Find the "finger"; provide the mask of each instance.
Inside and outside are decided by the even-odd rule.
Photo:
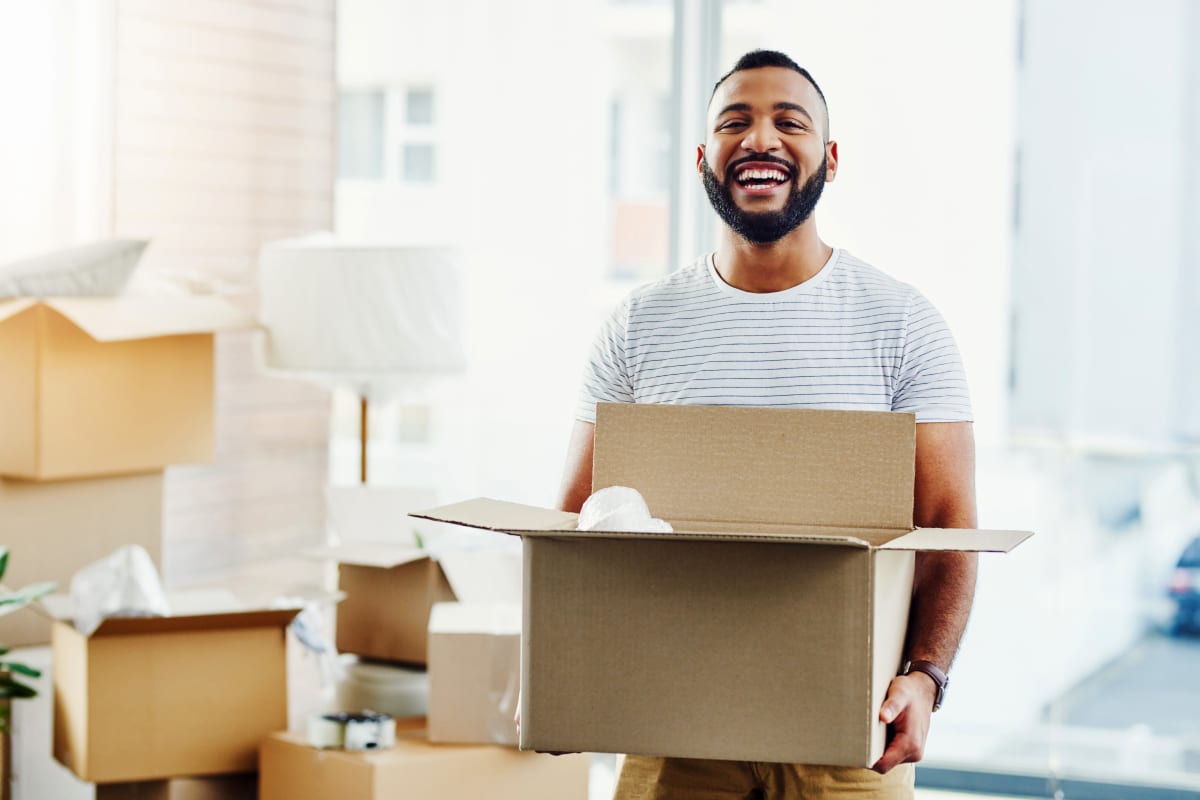
[[[909,760],[912,754],[907,737],[899,735],[892,740],[881,757],[871,769],[881,774],[885,774],[896,766]]]

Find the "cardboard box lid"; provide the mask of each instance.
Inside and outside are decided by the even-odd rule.
[[[906,532],[888,530],[729,522],[712,523],[701,520],[669,520],[675,529],[672,533],[645,532],[580,531],[575,529],[577,514],[485,498],[479,498],[412,514],[416,517],[524,537],[570,539],[627,538],[670,540],[695,540],[822,544],[867,549],[942,550],[1007,552],[1033,534],[1022,531],[984,531],[968,529],[917,529]]]
[[[136,296],[37,299],[27,298],[0,303],[0,322],[37,305],[43,305],[63,316],[98,342],[118,341],[252,328],[257,324],[253,316],[240,310],[220,297],[189,295],[140,296]]]
[[[915,416],[906,413],[773,408],[602,403],[597,406],[593,479],[593,491],[616,485],[633,487],[642,494],[654,516],[669,520],[720,522],[778,523],[826,528],[911,530],[915,465]]]
[[[203,630],[223,630],[247,628],[286,627],[301,610],[297,608],[264,610],[158,617],[111,617],[101,622],[91,638],[114,635],[151,634]]]
[[[195,590],[167,593],[168,608],[173,612],[167,617],[112,617],[102,620],[92,636],[147,634],[180,631],[213,630],[265,627],[285,627],[301,611],[301,607],[288,607],[279,609],[247,608],[230,592],[223,590]],[[70,594],[59,594],[45,598],[43,602],[46,609],[57,621],[70,625],[73,617],[73,603]]]

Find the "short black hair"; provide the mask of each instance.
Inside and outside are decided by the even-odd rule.
[[[827,101],[819,85],[808,71],[787,55],[781,52],[772,50],[756,49],[748,52],[739,58],[732,68],[717,80],[710,95],[710,104],[716,92],[725,81],[736,72],[767,67],[780,67],[790,69],[800,74],[812,85],[820,97],[826,113],[826,139],[829,134],[829,113]]]

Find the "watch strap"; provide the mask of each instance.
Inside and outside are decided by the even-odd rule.
[[[933,662],[925,660],[907,660],[904,665],[901,674],[907,675],[913,672],[921,672],[929,676],[935,682],[936,690],[932,711],[937,711],[943,703],[949,679],[947,674]]]

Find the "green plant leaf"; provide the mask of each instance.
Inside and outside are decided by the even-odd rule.
[[[6,655],[10,652],[10,648],[2,646],[0,646],[0,656]]]
[[[0,615],[11,613],[34,602],[55,591],[57,584],[50,582],[43,582],[24,587],[19,590],[0,596]]]
[[[9,548],[6,546],[0,546],[0,580],[2,580],[7,568],[7,565],[9,553]]]
[[[41,678],[41,671],[24,664],[15,662],[0,662],[0,670],[17,673],[33,678]]]
[[[0,682],[0,698],[12,698],[23,699],[35,697],[37,693],[36,689],[27,685],[11,679]]]

